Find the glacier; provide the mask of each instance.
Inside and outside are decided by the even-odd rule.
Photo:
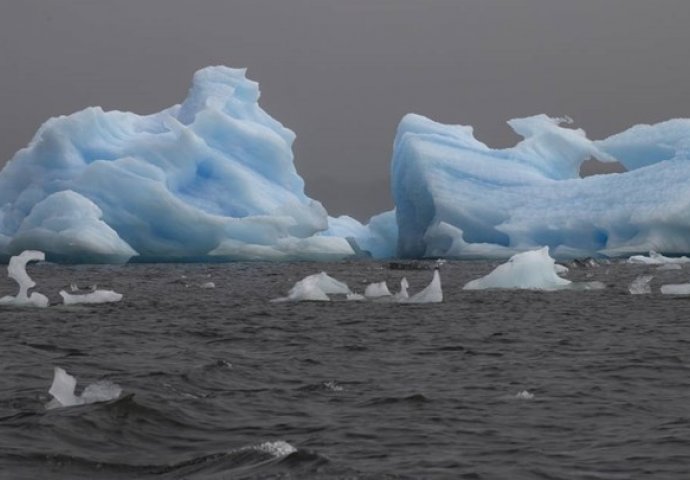
[[[507,258],[519,252],[548,247],[555,258],[610,257],[653,251],[675,255],[690,252],[690,186],[690,119],[675,119],[653,125],[639,125],[602,140],[589,140],[582,129],[567,128],[568,118],[553,118],[543,115],[510,120],[508,125],[524,139],[511,148],[493,150],[474,137],[472,127],[441,124],[419,115],[409,114],[400,123],[395,140],[391,171],[399,238],[396,254],[402,257]],[[604,162],[619,162],[628,170],[623,173],[579,177],[580,164],[591,158]]]
[[[245,70],[216,66],[196,71],[188,96],[181,104],[144,117],[133,113],[91,107],[70,115],[53,118],[44,123],[26,148],[18,151],[0,173],[0,254],[11,256],[28,249],[45,251],[48,260],[118,263],[134,259],[161,261],[197,259],[208,260],[336,260],[354,256],[353,241],[327,232],[330,220],[322,204],[304,195],[304,182],[294,167],[292,146],[295,135],[258,106],[259,84],[246,78]],[[363,236],[367,228],[352,222],[348,225],[351,234]]]

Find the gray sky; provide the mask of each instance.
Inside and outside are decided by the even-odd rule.
[[[332,215],[347,213],[362,219],[392,206],[388,184],[392,141],[398,121],[406,112],[417,112],[443,122],[474,125],[477,138],[494,146],[507,146],[517,141],[504,122],[510,118],[541,113],[570,116],[595,139],[637,124],[690,115],[689,2],[685,0],[255,0],[121,0],[109,2],[94,0],[0,0],[0,162],[4,162],[29,141],[40,124],[50,116],[70,113],[90,105],[149,114],[183,100],[195,70],[212,63],[247,68],[249,77],[261,83],[263,108],[298,134],[294,149],[298,171],[305,179],[309,196],[322,201]]]

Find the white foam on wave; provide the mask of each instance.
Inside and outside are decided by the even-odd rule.
[[[518,392],[515,396],[515,398],[522,400],[529,400],[534,399],[534,394],[533,394],[526,390],[525,390]]]

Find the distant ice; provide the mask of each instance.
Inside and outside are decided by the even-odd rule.
[[[550,256],[548,246],[540,249],[516,254],[505,263],[500,265],[484,277],[470,281],[465,285],[463,289],[470,290],[500,288],[505,289],[525,289],[552,290],[565,288],[570,286],[572,282],[559,276],[554,259]]]
[[[667,263],[661,265],[657,267],[657,270],[665,271],[678,270],[682,270],[682,266],[679,264],[671,263]]]
[[[668,257],[660,254],[654,251],[650,251],[648,256],[638,255],[631,256],[628,260],[628,263],[639,264],[655,265],[672,264],[679,264],[690,263],[690,259],[686,256],[676,257]]]
[[[439,303],[443,301],[443,294],[440,274],[438,267],[434,269],[432,280],[424,289],[408,298],[401,298],[400,303],[422,304],[427,303]]]
[[[216,286],[214,282],[210,281],[208,282],[202,283],[200,286],[200,288],[205,289],[214,289]]]
[[[368,284],[366,288],[364,294],[365,297],[370,298],[388,297],[392,295],[388,288],[387,283],[384,281],[381,282]]]
[[[89,293],[83,294],[71,294],[62,289],[59,293],[62,298],[65,305],[84,304],[98,304],[103,303],[118,302],[122,300],[123,295],[112,290],[95,290]]]
[[[629,292],[632,294],[651,294],[652,292],[650,282],[654,277],[651,275],[641,275],[636,278],[629,286]]]
[[[673,295],[690,295],[690,283],[683,284],[668,284],[660,286],[660,291],[662,294]]]
[[[394,299],[397,301],[401,302],[408,299],[409,297],[408,291],[409,285],[408,281],[407,281],[406,277],[403,277],[400,282],[400,290],[394,295]]]
[[[524,391],[518,392],[515,396],[515,398],[522,400],[529,400],[534,399],[534,394],[533,394],[526,390],[522,390]]]
[[[287,297],[278,298],[273,300],[274,302],[295,301],[330,301],[329,294],[339,294],[346,295],[352,293],[346,284],[331,277],[325,272],[308,276],[296,283],[289,292]]]
[[[37,292],[32,292],[30,296],[27,291],[37,285],[29,276],[26,271],[26,267],[29,262],[46,260],[43,252],[37,251],[27,250],[18,255],[12,257],[8,264],[8,274],[9,278],[13,279],[19,284],[19,291],[16,296],[5,296],[0,299],[0,305],[44,308],[48,306],[48,298],[44,295]]]
[[[75,395],[76,382],[76,378],[70,375],[63,369],[59,367],[54,367],[54,379],[49,391],[53,398],[46,406],[47,409],[60,408],[113,400],[120,397],[122,390],[118,385],[108,381],[101,381],[88,385],[80,395]]]

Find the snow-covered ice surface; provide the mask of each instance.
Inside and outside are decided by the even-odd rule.
[[[60,408],[113,400],[119,398],[122,392],[121,386],[108,381],[101,381],[88,385],[80,395],[76,395],[75,390],[77,382],[76,378],[70,375],[63,369],[55,366],[53,382],[49,390],[50,395],[54,398],[46,406],[47,409]]]
[[[19,290],[16,296],[5,296],[0,299],[0,305],[37,307],[42,308],[47,307],[49,302],[46,296],[37,292],[33,292],[29,295],[27,291],[37,285],[30,277],[26,271],[27,263],[35,261],[43,261],[45,257],[44,253],[40,251],[27,250],[18,255],[12,257],[8,264],[8,277],[16,281],[19,286]]]
[[[53,118],[44,123],[26,148],[18,151],[0,173],[0,252],[10,256],[26,249],[42,249],[50,259],[86,262],[124,262],[134,256],[153,260],[206,259],[210,257],[233,260],[284,260],[297,259],[338,260],[355,254],[349,241],[342,237],[318,234],[329,229],[328,216],[322,205],[304,194],[304,182],[295,169],[291,147],[296,135],[266,113],[258,104],[259,85],[245,77],[245,70],[211,66],[196,72],[191,89],[182,104],[146,116],[92,107],[70,115]],[[380,219],[382,234],[391,235],[391,214]],[[352,220],[349,230],[358,229],[357,235],[363,236],[369,230]]]
[[[441,124],[411,113],[401,120],[395,141],[392,169],[392,187],[399,230],[398,253],[404,257],[461,257],[506,258],[517,252],[549,245],[554,257],[621,256],[654,250],[667,254],[690,253],[690,220],[685,199],[690,192],[690,119],[671,120],[653,125],[640,125],[598,142],[588,139],[584,131],[560,126],[569,119],[553,119],[544,115],[510,120],[508,125],[524,139],[511,149],[492,149],[475,138],[471,127]],[[629,170],[624,173],[578,178],[581,164],[591,157],[605,162],[618,161]]]

